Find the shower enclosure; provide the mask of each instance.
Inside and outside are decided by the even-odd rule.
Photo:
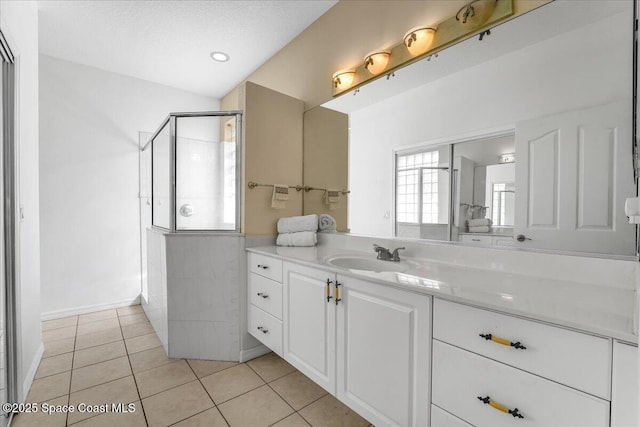
[[[241,297],[243,278],[244,237],[240,233],[241,111],[223,111],[219,112],[170,113],[154,134],[141,135],[140,163],[141,273],[142,278],[141,303],[169,357],[224,360],[238,360],[240,347]]]
[[[241,126],[241,113],[237,111],[220,112],[171,113],[142,149],[141,164],[142,191],[149,210],[152,227],[171,232],[192,231],[239,231],[239,179],[240,147],[238,143]]]

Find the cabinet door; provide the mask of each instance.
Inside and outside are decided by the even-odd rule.
[[[333,300],[327,301],[327,279],[332,292],[336,274],[326,271],[285,263],[284,268],[284,285],[283,316],[284,338],[284,358],[290,363],[329,392],[335,394],[335,304]]]
[[[611,427],[631,427],[639,425],[638,402],[638,347],[614,341],[613,364],[612,411]]]
[[[430,297],[338,275],[338,281],[342,299],[337,306],[337,397],[376,426],[428,426],[430,367],[430,339],[431,301]]]

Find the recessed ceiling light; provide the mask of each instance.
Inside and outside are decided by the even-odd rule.
[[[225,62],[229,60],[230,56],[226,53],[218,51],[212,51],[210,55],[212,59],[218,62]]]

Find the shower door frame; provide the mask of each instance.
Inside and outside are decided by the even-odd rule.
[[[241,232],[241,211],[242,187],[241,183],[242,171],[242,110],[230,110],[228,111],[182,112],[170,113],[161,124],[140,151],[145,151],[150,145],[150,161],[151,165],[150,172],[151,182],[150,186],[151,200],[151,228],[157,230],[172,233],[208,233],[237,234]],[[179,230],[176,225],[177,189],[176,175],[177,161],[177,143],[176,124],[178,118],[188,118],[190,117],[235,117],[236,123],[235,146],[236,144],[235,165],[236,170],[235,177],[236,181],[235,216],[235,229],[195,229]],[[154,140],[164,129],[168,124],[169,128],[169,228],[154,225],[153,218],[154,203],[153,158]]]

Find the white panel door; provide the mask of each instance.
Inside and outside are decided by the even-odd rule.
[[[628,225],[624,211],[624,201],[635,194],[631,157],[632,123],[630,102],[618,102],[588,109],[573,111],[517,123],[516,128],[516,206],[515,235],[521,234],[529,238],[515,246],[626,255],[634,255],[635,234],[633,225]]]
[[[337,379],[337,397],[373,424],[380,426],[428,426],[430,370],[430,342],[431,301],[430,297],[338,275],[342,295],[337,307]]]
[[[305,267],[285,262],[283,267],[284,277],[283,320],[284,335],[283,339],[284,349],[284,358],[299,370],[334,395],[336,382],[335,371],[335,314],[336,306],[332,298],[327,301],[327,281],[330,281],[330,288],[333,293],[334,273],[312,268]]]

